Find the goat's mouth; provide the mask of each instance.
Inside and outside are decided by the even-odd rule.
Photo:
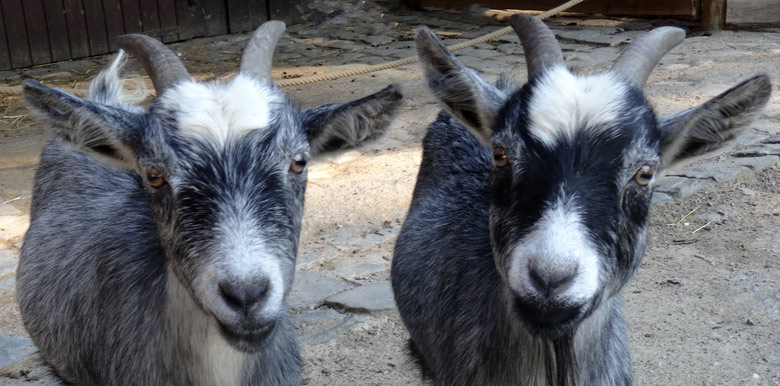
[[[276,322],[274,321],[269,321],[250,328],[238,325],[227,324],[217,320],[219,327],[220,333],[226,340],[229,344],[238,350],[246,352],[253,352],[258,350],[263,347],[264,343],[273,332]]]
[[[519,297],[515,297],[513,306],[516,314],[532,333],[541,337],[551,339],[557,339],[565,335],[572,334],[576,329],[587,314],[589,308],[588,304],[580,305],[563,304],[551,301],[545,302],[541,302],[533,300],[530,301]]]

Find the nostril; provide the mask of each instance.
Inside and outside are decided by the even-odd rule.
[[[266,277],[249,282],[233,281],[221,281],[218,286],[220,293],[226,304],[231,308],[235,310],[252,308],[262,306],[266,301],[270,292],[270,282]]]
[[[567,284],[573,280],[577,272],[576,266],[574,269],[550,270],[538,269],[530,266],[529,273],[529,277],[535,289],[545,296],[550,296],[563,289],[566,288]]]

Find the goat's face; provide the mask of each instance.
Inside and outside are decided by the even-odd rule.
[[[652,189],[659,171],[678,158],[703,153],[734,137],[742,124],[749,122],[768,100],[771,85],[765,76],[753,77],[704,105],[658,121],[640,89],[660,57],[685,37],[681,30],[673,28],[656,29],[627,50],[609,72],[587,76],[574,75],[563,66],[562,56],[552,33],[538,19],[520,16],[511,20],[524,46],[529,67],[529,82],[518,90],[503,78],[496,88],[459,63],[429,30],[423,29],[417,34],[418,49],[429,86],[444,108],[493,151],[490,217],[490,230],[496,268],[505,282],[507,306],[532,332],[552,339],[569,333],[609,298],[617,295],[634,274],[644,254]]]
[[[186,75],[161,90],[156,80],[159,95],[148,110],[121,103],[120,54],[113,65],[93,82],[88,100],[82,100],[32,82],[26,84],[25,95],[32,109],[52,128],[55,135],[80,150],[137,172],[155,219],[175,285],[183,287],[235,348],[246,351],[259,349],[280,317],[286,315],[285,299],[292,284],[303,205],[308,161],[319,154],[360,146],[383,135],[399,105],[401,94],[395,85],[360,100],[302,111],[292,106],[279,89],[267,79],[245,73],[244,69],[229,83],[198,84]],[[174,55],[165,48],[164,55]]]

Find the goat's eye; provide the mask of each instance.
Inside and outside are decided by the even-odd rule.
[[[146,170],[146,178],[151,187],[158,188],[164,186],[167,182],[161,171],[153,167]]]
[[[501,168],[508,166],[508,156],[503,148],[498,147],[493,149],[493,166]]]
[[[297,174],[301,174],[304,170],[307,163],[307,161],[304,155],[299,153],[294,156],[293,157],[291,161],[290,167],[290,171],[291,171]]]
[[[654,168],[648,164],[643,164],[639,169],[634,176],[634,180],[640,185],[644,186],[648,185],[653,177],[654,173]]]

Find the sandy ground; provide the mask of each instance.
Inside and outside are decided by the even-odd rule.
[[[780,170],[776,165],[759,173],[750,173],[725,183],[718,183],[687,198],[653,208],[649,250],[639,273],[624,295],[636,385],[780,385]],[[406,97],[402,111],[387,137],[371,147],[317,162],[310,170],[298,269],[357,283],[388,280],[394,234],[372,245],[332,247],[342,229],[370,233],[382,228],[397,229],[405,216],[420,159],[420,143],[426,127],[438,109],[421,83],[416,65],[398,69],[308,86],[286,88],[291,99],[305,107],[363,96],[395,81],[402,85]],[[649,80],[646,94],[662,114],[675,112],[702,102],[753,73],[768,73],[776,84],[780,78],[780,42],[775,32],[724,32],[711,37],[692,37],[667,56]],[[407,335],[395,310],[376,313],[348,315],[327,338],[302,345],[305,366],[304,385],[421,385],[417,371],[409,362],[403,349]],[[6,118],[0,124],[0,202],[22,197],[10,203],[21,212],[17,224],[0,224],[4,232],[0,248],[19,248],[37,155],[45,140],[43,129],[28,119]],[[492,81],[503,70],[514,69],[520,82],[525,78],[522,61],[499,50],[500,42],[463,53],[463,59]],[[573,67],[593,66],[601,68],[616,57],[620,48],[596,46],[581,47],[565,42],[565,55]],[[0,294],[0,332],[10,335],[24,335],[11,289],[1,289]],[[776,92],[758,126],[765,128],[754,135],[776,135],[780,120],[780,102]],[[4,118],[26,115],[21,99],[13,97],[0,101]],[[289,71],[315,71],[285,62],[278,58],[274,73],[279,78]],[[370,259],[375,268],[360,277],[355,268]],[[26,372],[38,365],[33,358],[12,370]],[[299,312],[333,311],[322,305]],[[696,162],[719,162],[729,156],[725,153],[711,159]],[[339,67],[315,67],[317,72],[333,71]],[[699,209],[678,224],[678,220],[695,208]],[[307,334],[305,325],[298,328],[302,336]],[[709,227],[692,232],[709,221]],[[195,66],[194,72],[207,70]],[[349,268],[351,277],[342,272]]]

